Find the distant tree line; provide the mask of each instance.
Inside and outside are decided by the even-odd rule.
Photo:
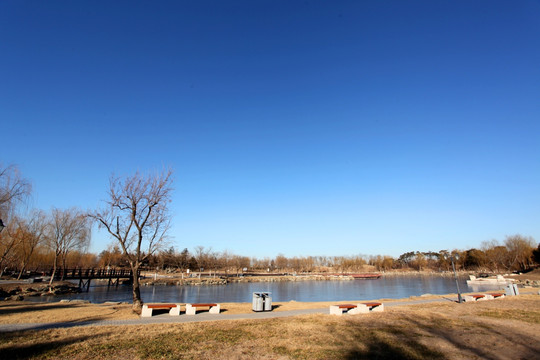
[[[141,265],[144,270],[185,273],[188,269],[192,272],[219,272],[234,275],[243,273],[245,268],[249,271],[280,273],[349,273],[375,270],[382,272],[394,270],[405,271],[448,271],[452,269],[450,255],[455,256],[454,260],[457,270],[498,273],[503,272],[526,271],[540,265],[540,245],[534,248],[529,240],[518,235],[508,237],[504,244],[477,249],[430,252],[408,252],[397,257],[377,255],[373,256],[323,256],[287,257],[283,255],[261,258],[236,255],[228,251],[218,252],[210,248],[198,247],[191,252],[187,248],[177,251],[173,246],[149,256]],[[16,235],[20,241],[3,261],[2,271],[8,270],[17,277],[23,276],[26,271],[38,272],[52,270],[55,254],[49,245],[42,243],[33,248],[31,235],[22,236],[24,230],[18,230]],[[59,272],[63,268],[129,268],[128,260],[116,244],[96,254],[74,249],[60,260]]]
[[[536,244],[535,240],[531,237],[526,237],[519,235],[507,236],[502,243],[496,240],[483,242],[480,247],[466,250],[441,250],[437,252],[408,252],[401,255],[396,259],[389,256],[373,256],[369,258],[369,264],[374,266],[380,271],[395,269],[429,270],[436,271],[451,271],[451,262],[453,257],[456,268],[460,270],[479,271],[497,273],[501,272],[526,271],[540,265],[540,244]]]
[[[187,248],[177,252],[173,246],[150,256],[144,265],[148,269],[171,272],[202,271],[208,272],[215,271],[237,274],[246,269],[250,271],[281,273],[346,273],[377,270],[381,272],[395,270],[430,271],[440,272],[452,270],[452,257],[457,270],[497,273],[501,272],[526,271],[540,265],[540,245],[536,245],[534,239],[517,235],[507,237],[501,244],[495,240],[483,243],[479,249],[459,250],[431,252],[407,252],[396,258],[389,256],[364,256],[360,255],[346,256],[321,256],[287,257],[281,254],[274,257],[259,258],[236,255],[227,251],[219,252],[198,245],[191,253]],[[111,247],[98,255],[97,259],[100,267],[119,267],[126,266],[126,261],[118,247]]]

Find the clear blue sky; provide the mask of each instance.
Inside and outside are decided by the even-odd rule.
[[[5,164],[17,164],[34,186],[32,205],[41,209],[76,207],[93,210],[105,198],[110,174],[126,175],[170,166],[175,172],[172,241],[176,248],[203,246],[249,256],[383,254],[397,256],[405,252],[478,247],[482,241],[519,233],[540,240],[540,1],[269,1],[33,1],[5,0],[0,2],[0,160]],[[92,250],[100,252],[111,241],[103,234],[95,233]]]

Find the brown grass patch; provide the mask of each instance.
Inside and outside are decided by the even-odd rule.
[[[62,302],[48,303],[15,302],[12,301],[0,303],[0,323],[6,324],[27,323],[45,323],[64,322],[109,320],[118,319],[135,319],[139,317],[132,312],[130,304],[109,305],[99,304],[61,303]]]
[[[479,313],[480,316],[492,317],[493,318],[511,320],[515,320],[532,323],[533,324],[540,324],[540,311],[527,310],[517,309],[506,310],[502,309],[491,309]]]

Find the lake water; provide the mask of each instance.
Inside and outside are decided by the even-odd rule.
[[[385,299],[397,299],[426,294],[444,294],[457,293],[455,281],[453,277],[430,275],[419,275],[417,276],[389,276],[374,280],[326,281],[267,282],[249,283],[233,283],[226,285],[176,286],[161,285],[157,286],[141,286],[141,295],[144,302],[177,302],[181,303],[230,302],[252,302],[252,292],[271,292],[273,302],[297,301],[306,302]],[[111,287],[94,282],[88,292],[63,296],[34,298],[31,300],[38,301],[57,301],[61,299],[81,299],[88,300],[94,303],[102,303],[106,301],[124,301],[131,302],[132,298],[131,287],[126,285]],[[481,287],[467,287],[466,278],[459,278],[459,285],[461,292],[498,290],[501,286]]]

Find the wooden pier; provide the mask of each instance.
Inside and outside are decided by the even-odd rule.
[[[108,280],[108,286],[118,286],[121,280],[128,280],[133,281],[133,274],[131,270],[127,269],[93,269],[61,269],[57,270],[54,279],[57,280],[63,279],[64,280],[79,280],[79,287],[84,290],[89,291],[90,283],[92,279],[100,280]],[[49,275],[52,276],[52,269]]]

